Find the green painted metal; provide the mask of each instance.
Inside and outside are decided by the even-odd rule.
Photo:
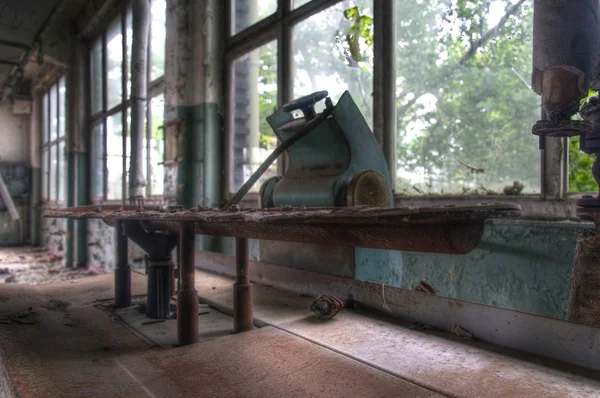
[[[475,250],[465,255],[443,255],[402,252],[403,265],[401,282],[393,286],[412,289],[423,279],[430,281],[436,288],[439,295],[471,301],[551,317],[565,319],[570,288],[571,271],[577,235],[580,230],[589,228],[591,224],[571,222],[546,222],[521,220],[513,223],[487,222],[481,243]]]
[[[67,164],[66,177],[66,201],[67,207],[71,207],[75,206],[75,165],[74,152],[67,150],[64,155],[63,162],[65,159]],[[66,235],[66,252],[65,256],[66,260],[66,267],[74,267],[75,247],[74,220],[67,220],[66,227],[67,230]],[[61,189],[65,189],[63,186]]]
[[[273,194],[273,201],[275,206],[291,205],[312,207],[321,206],[344,206],[346,202],[346,189],[353,176],[360,171],[370,169],[380,171],[390,187],[391,185],[387,164],[381,149],[362,114],[347,90],[335,105],[332,119],[327,120],[287,150],[289,161],[288,175],[278,182]],[[292,114],[281,109],[266,119],[280,140],[284,141],[300,129],[303,124],[298,124],[292,128],[282,129],[283,125],[293,120]],[[316,170],[316,178],[312,178],[305,184],[287,183],[286,177],[293,173],[303,173]],[[392,193],[390,188],[390,202],[392,202]]]
[[[223,121],[217,103],[204,103],[194,106],[181,106],[177,108],[176,114],[178,118],[184,121],[179,135],[178,149],[179,161],[177,171],[177,192],[176,199],[177,203],[188,208],[193,207],[199,204],[209,207],[221,207],[223,203],[222,191],[223,171],[222,151],[223,145]],[[220,239],[216,237],[204,236],[196,236],[196,248],[200,250],[221,251]]]
[[[350,94],[346,91],[340,98],[333,110],[333,118],[328,119],[287,150],[289,162],[288,174],[279,181],[269,181],[267,187],[263,187],[262,192],[263,205],[282,206],[286,205],[314,207],[321,206],[345,206],[347,188],[354,176],[359,172],[365,170],[377,170],[383,175],[389,187],[390,203],[393,202],[388,166],[380,146]],[[402,274],[398,270],[403,261],[399,253],[382,250],[355,248],[353,253],[345,253],[341,249],[339,254],[352,264],[354,277],[361,280],[370,280],[379,283],[399,283]],[[292,113],[280,109],[266,119],[282,142],[301,129],[304,123],[299,123],[288,129],[281,128],[294,120]],[[335,262],[318,265],[321,271],[347,277],[349,263],[340,267],[339,260]],[[307,262],[295,261],[295,267],[315,271],[315,256],[306,252],[295,257],[304,256]],[[304,250],[301,246],[291,244],[290,250]]]
[[[41,241],[41,212],[40,199],[41,177],[41,168],[31,168],[31,185],[30,212],[30,225],[29,229],[30,233],[30,241],[32,246],[38,246]]]
[[[90,204],[89,156],[87,152],[73,152],[74,162],[77,169],[77,194],[76,199],[78,207],[79,206]],[[85,267],[88,262],[88,224],[87,220],[78,220],[75,225],[76,229],[76,267]]]

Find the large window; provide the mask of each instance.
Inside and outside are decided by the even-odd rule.
[[[91,164],[92,200],[125,200],[127,196],[130,142],[131,111],[130,107],[131,79],[132,14],[129,8],[113,19],[101,36],[91,43],[90,56],[91,108],[92,119],[91,126]],[[149,66],[147,73],[148,85],[148,107],[145,120],[146,132],[144,140],[144,150],[145,174],[147,178],[147,195],[162,195],[164,146],[162,133],[158,127],[162,125],[164,116],[163,81],[165,58],[165,34],[166,0],[153,0],[151,6],[150,43],[148,52]]]
[[[397,190],[403,194],[432,193],[463,194],[500,194],[517,180],[525,186],[523,192],[539,193],[540,179],[540,155],[536,137],[531,134],[531,127],[540,117],[540,98],[530,88],[532,41],[533,3],[526,1],[516,8],[512,0],[472,1],[450,3],[444,0],[402,0],[396,2],[397,45],[396,49],[397,71],[396,97],[397,113]]]
[[[363,51],[353,55],[348,36],[358,24],[351,12],[359,9],[370,22],[364,30],[366,34],[372,34],[372,0],[362,0],[357,2],[348,1],[334,2],[323,10],[298,18],[297,23],[291,24],[289,34],[291,51],[282,56],[290,58],[292,68],[286,73],[278,70],[282,55],[277,52],[284,32],[273,30],[270,41],[258,40],[251,50],[230,51],[231,66],[230,79],[232,90],[230,124],[231,150],[229,192],[235,192],[265,160],[277,145],[277,140],[266,120],[280,105],[296,97],[327,89],[332,99],[337,100],[345,90],[350,90],[356,102],[370,124],[372,120],[372,69],[373,53],[371,45],[361,37],[357,39],[363,47]],[[232,30],[237,33],[276,12],[276,1],[233,0]],[[257,192],[265,180],[282,172],[275,162],[253,187],[252,191]]]
[[[43,125],[42,132],[42,141],[41,152],[42,163],[41,167],[42,171],[42,200],[53,203],[64,203],[66,191],[66,163],[65,150],[66,124],[65,113],[66,95],[65,78],[63,75],[47,92],[43,98],[42,121]]]
[[[395,179],[394,186],[396,194],[407,196],[426,195],[519,195],[539,193],[543,171],[537,139],[530,130],[541,115],[540,98],[530,89],[532,40],[533,1],[495,0],[484,1],[398,0],[391,2],[372,0],[291,0],[289,8],[277,10],[275,4],[284,5],[284,1],[232,0],[231,33],[227,54],[230,70],[229,130],[230,138],[230,192],[235,191],[271,150],[276,143],[269,127],[264,120],[275,108],[292,99],[319,90],[327,90],[335,103],[343,91],[348,90],[382,144]],[[377,8],[384,5],[394,12],[378,14],[382,25],[393,20],[395,29],[380,35],[376,43]],[[375,85],[376,81],[385,81],[385,68],[375,69],[385,62],[386,54],[394,54],[392,61],[395,79],[384,85]],[[394,119],[395,129],[385,127],[381,120]],[[388,106],[374,107],[374,98]],[[269,175],[284,171],[271,169]]]

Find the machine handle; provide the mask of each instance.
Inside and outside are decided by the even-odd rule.
[[[316,113],[314,109],[315,104],[328,96],[328,91],[320,91],[301,97],[286,104],[282,106],[282,110],[286,112],[291,112],[297,110],[301,110],[303,113],[306,121],[312,120],[316,117]]]

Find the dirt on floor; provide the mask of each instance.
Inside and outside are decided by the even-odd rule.
[[[64,264],[63,257],[59,255],[55,255],[40,247],[0,247],[0,283],[25,284],[35,285],[80,278],[88,276],[96,275],[96,272],[85,269],[66,268]]]

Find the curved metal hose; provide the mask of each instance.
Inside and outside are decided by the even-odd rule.
[[[227,204],[223,208],[224,211],[231,206],[239,203],[252,187],[270,166],[283,152],[302,138],[312,131],[328,117],[332,114],[333,108],[327,107],[324,111],[315,118],[305,124],[304,127],[279,145],[240,188]]]

